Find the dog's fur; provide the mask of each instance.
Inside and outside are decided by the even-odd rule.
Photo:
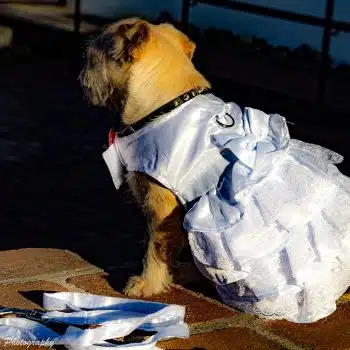
[[[81,82],[87,96],[94,105],[106,106],[120,116],[123,123],[129,125],[139,121],[153,111],[180,95],[194,88],[209,88],[210,84],[195,68],[191,61],[196,45],[184,34],[169,24],[154,25],[137,18],[129,18],[116,23],[108,27],[101,35],[91,42],[87,50],[87,63],[80,76]],[[153,179],[142,173],[130,173],[127,180],[134,195],[148,217],[150,229],[150,238],[143,272],[141,276],[131,277],[125,289],[127,295],[147,297],[165,291],[171,281],[172,267],[185,242],[186,236],[182,229],[183,209],[174,194]]]

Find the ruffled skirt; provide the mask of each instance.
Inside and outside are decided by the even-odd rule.
[[[339,172],[334,163],[339,161],[336,154],[320,147],[291,139],[289,146],[282,152],[267,176],[254,176],[260,180],[249,183],[238,190],[232,178],[222,179],[221,184],[200,199],[187,214],[185,221],[194,258],[200,270],[209,278],[216,283],[217,289],[224,302],[246,312],[263,317],[278,319],[282,318],[295,322],[313,322],[329,315],[336,309],[336,301],[350,285],[350,179]],[[226,184],[232,181],[232,188]]]

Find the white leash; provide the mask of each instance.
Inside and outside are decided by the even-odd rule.
[[[63,293],[44,293],[43,305],[47,312],[43,313],[41,321],[45,323],[55,322],[72,325],[100,325],[96,328],[82,329],[70,325],[64,334],[60,335],[53,331],[43,324],[26,318],[0,318],[0,338],[6,341],[43,342],[50,342],[50,344],[63,345],[68,349],[81,350],[97,350],[116,348],[138,350],[157,350],[156,343],[162,339],[174,337],[189,338],[188,324],[184,323],[185,307],[177,305],[172,305],[129,299],[109,297],[80,293],[61,292]],[[107,342],[107,340],[127,336],[136,329],[146,331],[157,332],[141,343],[133,343],[118,345]]]

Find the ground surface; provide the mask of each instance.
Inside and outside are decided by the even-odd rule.
[[[230,308],[216,301],[178,286],[174,285],[169,292],[149,300],[166,303],[183,305],[187,308],[185,320],[189,325],[191,335],[189,339],[175,339],[158,343],[160,348],[177,350],[184,349],[200,350],[283,349],[295,350],[310,349],[327,349],[341,350],[350,349],[349,315],[350,309],[350,295],[345,295],[339,302],[337,311],[329,317],[313,324],[305,325],[299,325],[281,321],[264,321],[252,316],[241,314]],[[108,274],[99,268],[87,262],[77,255],[67,250],[47,248],[27,248],[0,252],[0,304],[10,307],[33,308],[41,308],[43,292],[58,292],[62,291],[79,292],[86,292],[101,295],[123,297],[111,283],[114,278],[120,278],[118,269]],[[0,349],[21,349],[26,348],[10,343],[0,342]],[[32,350],[41,348],[29,346]]]
[[[139,272],[145,245],[145,227],[143,219],[126,190],[116,192],[101,156],[107,137],[109,125],[106,113],[89,107],[83,100],[77,80],[77,72],[61,61],[52,61],[29,57],[17,60],[1,58],[0,71],[0,161],[1,173],[0,192],[3,205],[1,214],[0,291],[0,304],[7,306],[34,307],[41,303],[42,291],[58,291],[62,290],[83,291],[107,295],[117,295],[129,274]],[[169,303],[179,303],[187,306],[186,319],[191,326],[192,336],[189,340],[172,340],[160,346],[170,349],[350,349],[350,310],[349,297],[343,297],[336,312],[328,318],[311,325],[295,325],[284,322],[263,322],[255,318],[240,314],[222,305],[175,286],[170,293],[162,295],[156,299]],[[347,154],[348,130],[333,130],[319,125],[313,127],[300,117],[292,133],[306,140],[317,142]],[[211,289],[201,284],[192,288],[215,297]],[[341,168],[346,174],[350,172],[346,162]],[[227,92],[225,87],[216,86]]]

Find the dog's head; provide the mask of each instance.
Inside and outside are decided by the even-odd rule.
[[[86,54],[86,63],[80,75],[80,80],[88,99],[95,105],[108,107],[122,115],[127,103],[139,104],[150,103],[146,100],[152,100],[154,94],[158,94],[169,86],[174,84],[173,78],[175,73],[191,61],[195,48],[195,44],[189,40],[187,36],[168,23],[155,25],[137,18],[129,18],[111,25],[99,36],[89,43]]]

